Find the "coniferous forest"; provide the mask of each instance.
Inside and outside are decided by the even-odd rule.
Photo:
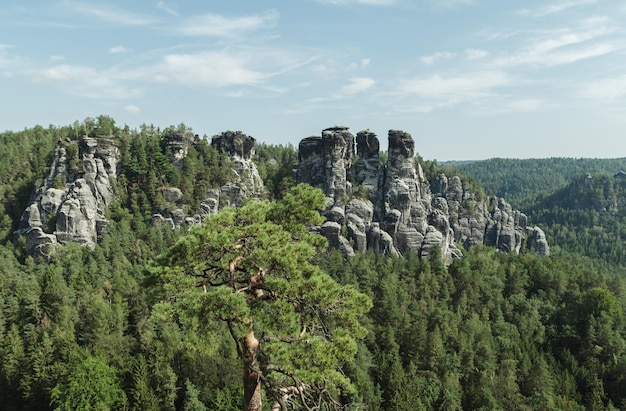
[[[552,250],[549,257],[522,252],[519,256],[479,245],[465,251],[463,258],[446,265],[437,249],[429,260],[412,255],[389,257],[367,252],[347,259],[306,228],[320,222],[317,210],[325,206],[321,191],[296,183],[292,168],[299,155],[293,146],[257,145],[254,159],[265,184],[265,198],[236,208],[226,208],[195,228],[176,229],[151,223],[153,209],[162,206],[162,186],[180,186],[187,207],[197,208],[206,190],[226,182],[232,165],[203,138],[187,154],[180,169],[170,165],[161,139],[171,130],[189,130],[184,124],[163,130],[146,124],[138,129],[117,126],[112,118],[102,117],[66,126],[34,127],[0,134],[0,410],[223,410],[261,409],[346,410],[589,410],[626,409],[626,210],[626,182],[607,167],[569,174],[554,185],[541,185],[531,166],[519,175],[512,201],[545,231]],[[115,199],[106,212],[108,228],[94,248],[72,243],[56,247],[47,261],[31,257],[26,251],[23,237],[13,235],[35,189],[49,172],[57,140],[76,141],[84,136],[114,136],[122,154],[114,184]],[[446,167],[418,158],[428,176],[456,172],[481,190],[481,172]],[[70,152],[67,167],[70,171],[79,168]],[[484,191],[496,192],[495,185],[484,184]]]

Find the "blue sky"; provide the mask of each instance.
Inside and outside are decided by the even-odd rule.
[[[268,144],[297,144],[301,139],[334,125],[347,125],[354,133],[367,128],[378,134],[384,147],[388,129],[408,130],[416,141],[416,149],[425,159],[456,160],[502,157],[626,157],[626,3],[622,0],[279,0],[163,1],[141,0],[109,1],[14,1],[3,2],[0,14],[0,130],[19,130],[36,125],[65,125],[104,113],[134,129],[143,123],[164,127],[184,123],[199,134],[211,136],[225,130],[240,130]]]

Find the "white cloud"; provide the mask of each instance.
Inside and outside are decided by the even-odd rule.
[[[172,54],[165,56],[159,68],[160,72],[182,84],[221,87],[235,85],[250,85],[259,84],[267,76],[263,73],[249,68],[255,66],[251,57],[241,53],[215,52],[203,52],[195,54]]]
[[[364,5],[379,6],[386,6],[396,4],[398,0],[318,0],[318,2],[323,3],[337,5],[360,4]]]
[[[551,66],[573,63],[577,61],[610,53],[616,50],[615,46],[607,42],[601,43],[592,42],[616,30],[607,26],[593,27],[592,23],[598,19],[586,21],[583,26],[576,30],[569,29],[563,30],[556,30],[546,34],[551,37],[535,40],[528,46],[523,48],[517,52],[507,56],[495,59],[496,64],[503,67],[529,64]]]
[[[0,43],[0,68],[17,68],[20,62],[20,59],[16,57],[11,56],[10,57],[8,51],[14,48],[12,45],[4,44]]]
[[[344,95],[350,95],[365,91],[371,88],[375,84],[375,80],[371,78],[367,77],[360,77],[358,78],[352,78],[349,83],[341,88],[341,93]]]
[[[474,49],[470,48],[465,50],[466,58],[469,60],[478,60],[488,56],[489,54],[490,53],[486,51],[481,49]]]
[[[130,51],[130,49],[120,45],[116,46],[115,46],[108,49],[108,53],[111,54],[119,54],[126,53]]]
[[[156,6],[157,8],[158,9],[164,11],[164,12],[173,16],[178,16],[179,14],[176,10],[169,6],[163,1],[159,1]]]
[[[513,81],[505,72],[496,70],[488,70],[461,74],[446,75],[436,74],[406,79],[399,81],[395,91],[387,95],[392,105],[399,108],[400,112],[429,112],[433,110],[465,103],[473,104],[482,100],[493,97],[497,88],[509,86]]]
[[[155,24],[158,20],[152,16],[133,13],[128,12],[118,8],[88,4],[72,1],[67,1],[62,4],[71,11],[96,18],[105,22],[125,26],[147,26]]]
[[[458,75],[445,77],[437,74],[427,77],[419,77],[401,81],[399,89],[401,93],[403,93],[425,98],[432,98],[434,99],[447,98],[456,96],[462,98],[476,97],[484,95],[494,88],[508,85],[511,81],[508,75],[501,71],[482,71],[463,75]]]
[[[582,87],[578,94],[581,97],[596,100],[614,100],[626,96],[626,75],[624,75],[619,77],[611,78],[589,83]]]
[[[597,3],[598,0],[568,0],[555,3],[533,10],[525,8],[517,11],[518,14],[523,15],[528,15],[534,17],[543,17],[548,16],[553,14],[557,14],[569,9],[573,8]]]
[[[64,90],[71,94],[77,95],[90,98],[110,98],[121,99],[138,96],[140,93],[139,89],[126,87],[118,74],[105,71],[99,71],[91,67],[64,64],[38,71],[35,75],[34,80],[40,82],[54,82],[63,83]]]
[[[527,113],[545,109],[551,107],[545,100],[537,98],[521,98],[516,100],[502,102],[500,101],[495,104],[491,104],[486,107],[479,108],[478,113],[482,115],[498,115],[512,113]]]
[[[135,114],[140,113],[141,111],[140,107],[139,107],[135,105],[128,105],[124,107],[124,111],[128,113]]]
[[[235,37],[243,34],[247,32],[251,32],[263,29],[269,29],[275,27],[279,19],[279,13],[275,11],[268,11],[266,13],[232,18],[210,13],[190,18],[180,26],[178,32],[183,35],[194,36],[231,37]]]
[[[55,61],[64,61],[65,59],[66,58],[62,55],[51,55],[50,58],[50,60]]]
[[[449,52],[445,51],[439,51],[432,54],[433,55],[425,56],[421,57],[420,60],[425,64],[431,65],[432,64],[438,60],[443,59],[448,59],[452,58],[456,56],[456,53]]]
[[[436,9],[443,10],[453,10],[457,8],[474,4],[476,2],[473,0],[430,0],[431,6]]]

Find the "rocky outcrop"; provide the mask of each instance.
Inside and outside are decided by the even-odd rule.
[[[218,201],[225,205],[231,205],[240,206],[245,199],[258,199],[263,192],[264,185],[255,164],[251,160],[254,154],[254,147],[256,140],[252,137],[245,134],[240,131],[227,131],[212,137],[212,146],[216,148],[219,152],[227,154],[233,166],[233,175],[230,181],[225,185],[221,187]]]
[[[539,254],[549,254],[549,248],[544,235],[539,228],[528,229],[526,215],[513,209],[505,200],[493,197],[483,198],[472,192],[458,176],[439,175],[431,184],[425,177],[420,165],[416,164],[414,141],[410,134],[399,130],[390,130],[388,136],[388,159],[386,164],[380,164],[379,154],[380,144],[375,134],[368,130],[357,133],[355,154],[354,137],[346,127],[335,127],[323,130],[322,135],[305,138],[300,142],[297,180],[321,188],[327,198],[326,217],[328,221],[320,231],[332,245],[338,246],[345,255],[368,250],[391,255],[413,253],[428,259],[438,247],[447,262],[461,257],[462,253],[457,244],[465,248],[478,244],[493,246],[503,251],[519,253],[524,246]]]
[[[78,157],[82,169],[73,176],[68,170],[67,152],[69,147],[76,143],[69,141],[59,141],[56,148],[54,162],[47,177],[34,193],[31,203],[24,212],[17,233],[25,237],[27,252],[34,256],[49,257],[56,243],[74,242],[93,247],[101,237],[107,224],[103,213],[114,197],[109,178],[115,177],[120,154],[114,139],[85,137],[78,142]]]
[[[163,142],[169,155],[170,162],[176,167],[180,169],[182,168],[184,158],[187,157],[189,148],[198,141],[198,135],[197,135],[190,131],[177,130],[166,133],[163,137]]]
[[[370,250],[387,255],[415,254],[429,259],[438,249],[447,261],[461,257],[461,249],[478,244],[493,246],[503,251],[519,253],[524,247],[538,254],[549,254],[549,248],[544,233],[537,227],[528,228],[526,216],[498,197],[485,198],[473,192],[460,177],[441,175],[429,182],[415,159],[415,143],[410,134],[400,130],[389,130],[387,161],[381,164],[380,144],[376,135],[369,130],[361,131],[354,137],[347,127],[335,126],[322,131],[321,135],[304,138],[299,145],[299,163],[296,170],[297,180],[321,188],[326,197],[325,223],[316,229],[346,256]],[[31,203],[24,212],[16,234],[24,236],[28,254],[49,257],[56,243],[75,242],[92,247],[100,240],[107,226],[104,212],[114,199],[111,179],[116,177],[120,153],[115,139],[85,137],[77,143],[67,140],[58,142],[53,164],[42,185],[35,190]],[[208,189],[199,209],[192,215],[186,214],[185,195],[179,187],[161,186],[159,209],[154,210],[153,223],[179,228],[185,225],[200,224],[205,217],[216,213],[225,206],[240,206],[248,199],[259,199],[263,193],[263,182],[253,162],[255,139],[239,131],[227,131],[212,137],[211,145],[227,156],[233,169],[231,177],[220,187]],[[199,143],[198,136],[185,130],[166,133],[161,142],[173,165],[182,170],[185,158],[192,146]]]
[[[227,131],[212,137],[211,145],[220,152],[227,155],[232,166],[232,175],[228,182],[220,187],[207,190],[206,197],[201,203],[199,209],[193,216],[186,215],[182,206],[182,193],[177,187],[166,187],[161,190],[165,201],[165,208],[156,210],[152,217],[153,223],[179,228],[185,224],[189,225],[200,224],[206,216],[217,213],[221,208],[228,206],[241,206],[246,199],[259,199],[263,192],[264,185],[255,164],[251,160],[254,154],[255,139],[239,131]],[[181,167],[190,146],[193,142],[190,136],[179,133],[166,138],[168,150],[172,153],[170,159],[175,165],[179,162]]]

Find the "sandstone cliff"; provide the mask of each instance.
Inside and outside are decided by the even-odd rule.
[[[388,159],[386,164],[379,163],[380,145],[375,133],[363,131],[356,134],[356,156],[355,151],[355,138],[346,127],[334,127],[323,130],[322,135],[304,138],[299,145],[299,163],[297,169],[297,180],[322,189],[328,199],[325,214],[327,220],[318,231],[328,238],[331,245],[339,247],[347,257],[357,251],[363,252],[370,249],[376,252],[392,255],[415,253],[427,259],[436,247],[440,248],[443,255],[449,262],[462,254],[458,246],[467,247],[477,244],[493,246],[503,251],[519,253],[524,246],[534,252],[548,255],[549,249],[544,234],[538,227],[528,228],[526,215],[513,209],[503,198],[483,198],[471,192],[458,176],[441,175],[431,184],[425,178],[420,165],[415,162],[414,140],[407,132],[390,129],[388,137]]]
[[[25,236],[27,253],[38,256],[49,257],[54,244],[61,243],[75,242],[91,247],[95,245],[105,230],[107,223],[103,213],[114,197],[110,179],[116,177],[116,170],[120,155],[119,149],[113,139],[85,137],[77,143],[67,140],[57,142],[54,160],[47,178],[34,192],[31,203],[25,211],[16,234]],[[77,170],[68,170],[69,165],[75,165]]]
[[[362,131],[353,136],[347,127],[332,127],[322,131],[321,135],[303,139],[299,146],[299,162],[296,168],[296,179],[320,188],[326,195],[325,223],[316,229],[329,240],[330,245],[341,249],[346,256],[369,250],[388,255],[416,254],[424,258],[430,258],[438,247],[447,261],[461,257],[463,248],[478,244],[493,246],[503,251],[519,253],[524,247],[540,254],[549,254],[549,248],[543,232],[537,227],[527,227],[527,217],[500,198],[483,198],[475,193],[457,176],[440,175],[429,183],[415,157],[415,143],[410,134],[399,130],[389,130],[387,160],[383,165],[380,158],[380,144],[376,135],[369,131]],[[67,140],[58,142],[53,163],[47,177],[33,194],[31,203],[24,212],[17,234],[25,237],[27,253],[48,258],[55,243],[76,242],[92,248],[98,242],[107,226],[105,211],[115,196],[111,181],[116,175],[120,152],[115,138],[84,138],[77,143]],[[255,139],[240,132],[227,131],[212,137],[211,145],[229,158],[232,172],[220,186],[208,189],[199,209],[188,215],[188,205],[183,204],[183,191],[178,186],[159,187],[163,202],[153,210],[153,224],[163,224],[175,228],[201,223],[205,216],[217,213],[224,206],[240,206],[247,199],[260,199],[264,193],[264,184],[253,161]],[[188,131],[172,131],[162,137],[162,146],[172,165],[182,171],[189,149],[199,142],[198,136]]]

